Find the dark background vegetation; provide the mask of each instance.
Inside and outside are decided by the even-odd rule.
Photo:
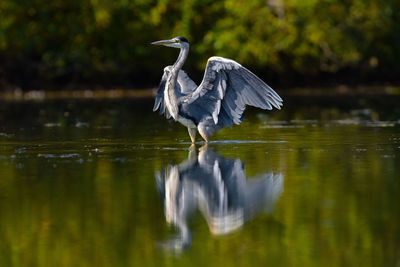
[[[214,55],[228,57],[238,61],[274,85],[287,86],[307,86],[345,83],[349,84],[394,83],[400,81],[400,2],[396,0],[331,0],[327,1],[307,0],[300,1],[266,0],[228,0],[222,1],[200,0],[174,1],[130,0],[1,0],[0,8],[0,90],[19,88],[24,90],[41,89],[76,88],[84,86],[139,88],[157,86],[163,67],[174,62],[178,52],[167,48],[149,46],[151,41],[179,36],[186,36],[191,43],[191,53],[185,67],[195,80],[201,79],[207,58]]]

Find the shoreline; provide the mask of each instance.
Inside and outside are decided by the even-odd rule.
[[[25,91],[19,90],[0,92],[0,101],[12,102],[15,101],[37,101],[63,99],[111,99],[134,98],[140,99],[143,98],[151,98],[155,96],[158,88],[138,89],[132,89],[114,88],[112,89],[98,89],[76,90],[39,90]],[[330,97],[339,96],[370,95],[400,95],[400,86],[362,86],[352,87],[344,85],[329,87],[323,87],[305,88],[297,87],[290,89],[275,90],[282,96],[323,96]]]

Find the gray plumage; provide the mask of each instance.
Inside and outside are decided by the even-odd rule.
[[[173,119],[185,125],[188,129],[192,142],[195,142],[195,135],[197,130],[206,142],[208,142],[208,137],[221,128],[235,124],[240,124],[243,119],[242,116],[247,105],[269,110],[274,107],[280,109],[282,105],[282,100],[276,92],[253,73],[238,63],[230,59],[219,57],[210,57],[207,63],[203,79],[198,87],[185,72],[181,69],[187,57],[189,49],[189,44],[185,38],[181,37],[177,37],[170,40],[166,40],[154,42],[151,44],[163,45],[180,49],[180,53],[178,58],[174,65],[164,68],[164,72],[155,101],[154,110],[160,109],[160,115],[165,113],[167,118],[173,117]]]

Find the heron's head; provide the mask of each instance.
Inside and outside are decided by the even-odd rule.
[[[168,40],[164,40],[153,42],[150,44],[157,45],[162,45],[175,48],[179,48],[188,47],[189,45],[188,40],[184,37],[175,37],[175,38]]]

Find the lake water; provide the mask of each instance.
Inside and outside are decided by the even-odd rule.
[[[286,96],[282,111],[267,112],[251,108],[245,112],[246,121],[239,126],[225,129],[211,137],[212,142],[206,147],[201,141],[191,148],[186,128],[152,112],[153,99],[121,100],[70,100],[2,102],[0,108],[0,266],[267,266],[400,266],[400,96],[369,96],[315,97]]]

